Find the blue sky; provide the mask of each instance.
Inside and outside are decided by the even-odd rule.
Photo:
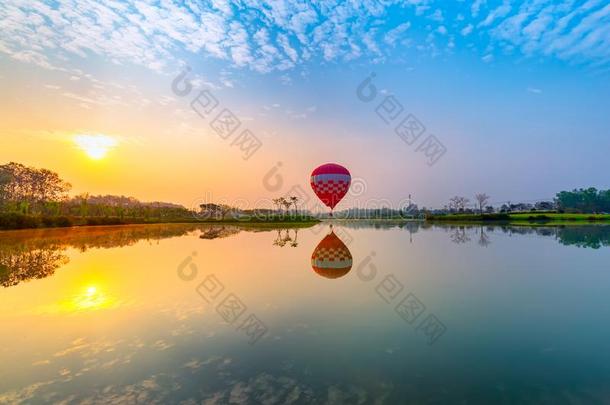
[[[2,50],[16,59],[30,61],[47,67],[56,66],[62,55],[76,56],[101,55],[116,63],[130,62],[161,71],[189,54],[200,54],[261,73],[290,70],[310,61],[347,62],[365,59],[376,63],[407,60],[411,48],[427,56],[440,57],[470,49],[484,62],[490,63],[501,55],[512,55],[515,59],[552,57],[571,63],[589,65],[603,71],[608,68],[608,21],[610,5],[602,0],[570,1],[532,1],[516,2],[483,0],[444,2],[414,0],[410,1],[349,1],[291,2],[287,1],[127,2],[59,1],[5,2],[2,12],[3,30]]]
[[[168,91],[172,79],[186,64],[192,68],[196,86],[210,88],[261,136],[269,147],[249,170],[261,176],[276,160],[292,160],[292,167],[285,166],[287,181],[297,181],[299,173],[319,161],[336,160],[350,165],[370,183],[370,195],[396,201],[408,191],[419,197],[420,205],[439,206],[451,196],[486,191],[497,201],[546,198],[563,189],[590,185],[609,188],[607,151],[610,144],[608,103],[610,67],[610,3],[595,0],[575,1],[347,1],[296,2],[292,1],[185,1],[178,2],[8,1],[0,9],[0,78],[8,89],[7,103],[20,114],[44,104],[54,105],[48,115],[74,110],[97,110],[94,118],[85,123],[67,118],[59,123],[1,127],[5,134],[35,136],[41,132],[110,131],[126,138],[161,137],[144,126],[119,125],[111,118],[127,112],[139,120],[154,116],[156,127],[173,127],[172,135],[189,137],[199,129],[188,104]],[[407,112],[415,115],[447,148],[445,156],[431,168],[374,113],[375,105],[363,103],[355,96],[356,86],[373,71],[381,98],[393,94]],[[304,150],[301,161],[290,154],[294,149]],[[207,143],[211,155],[221,146]]]

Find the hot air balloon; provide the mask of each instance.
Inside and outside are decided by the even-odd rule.
[[[312,172],[310,182],[312,189],[321,201],[331,209],[331,215],[334,208],[348,192],[351,182],[351,176],[349,171],[343,166],[333,163],[328,163],[318,167]]]
[[[335,279],[344,276],[351,270],[352,264],[352,256],[347,246],[335,234],[332,230],[331,233],[324,237],[313,251],[311,259],[312,268],[319,275],[326,278]]]

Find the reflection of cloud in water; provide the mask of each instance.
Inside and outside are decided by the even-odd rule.
[[[214,356],[204,361],[196,359],[193,359],[185,364],[184,365],[183,367],[191,370],[194,372],[198,370],[202,367],[213,363],[222,360],[222,358],[218,356]]]
[[[274,404],[292,404],[299,400],[309,399],[313,399],[313,392],[306,387],[299,384],[298,381],[292,378],[283,376],[277,377],[267,373],[263,373],[246,381],[237,381],[229,392],[219,393],[214,394],[215,403],[226,403],[247,404],[251,403]],[[218,402],[219,398],[222,401]]]
[[[162,339],[160,339],[153,343],[151,347],[157,350],[162,351],[166,350],[173,347],[175,345]]]
[[[52,384],[56,381],[52,380],[51,381],[41,382],[34,383],[21,389],[9,391],[4,393],[0,393],[0,404],[16,404],[29,402],[36,397],[39,390],[44,387]]]
[[[30,402],[34,399],[56,403],[63,401],[70,403],[112,404],[117,403],[223,403],[300,403],[338,401],[349,403],[361,403],[363,396],[369,401],[377,396],[359,387],[323,384],[313,380],[301,368],[287,361],[281,369],[269,370],[266,363],[236,361],[225,353],[235,353],[234,346],[223,337],[208,340],[202,336],[209,326],[202,324],[198,309],[176,308],[162,314],[165,327],[157,330],[147,329],[146,336],[132,335],[128,338],[98,337],[83,337],[72,339],[68,344],[32,361],[29,376],[48,376],[39,382],[0,395],[0,403]],[[308,324],[295,324],[295,329],[310,330]],[[173,335],[174,330],[183,330],[185,335]],[[207,353],[201,357],[194,353]]]
[[[207,396],[203,403],[208,404],[224,404],[228,403],[241,404],[251,404],[255,403],[266,404],[320,403],[333,404],[343,403],[348,404],[381,403],[387,398],[391,390],[391,385],[381,384],[374,392],[368,392],[365,388],[353,385],[312,385],[304,383],[293,377],[284,375],[278,375],[265,372],[246,380],[230,381],[231,386],[225,390],[219,391]]]
[[[77,403],[120,403],[137,399],[144,403],[163,403],[171,400],[172,396],[166,387],[180,388],[180,378],[163,376],[164,385],[160,383],[158,378],[166,368],[169,374],[173,374],[173,367],[180,368],[178,364],[167,364],[165,355],[158,354],[167,350],[184,347],[185,342],[196,342],[200,345],[206,331],[192,328],[201,324],[196,320],[201,313],[200,308],[181,308],[177,305],[163,313],[165,327],[154,333],[150,329],[145,337],[135,335],[128,339],[103,337],[99,338],[82,337],[71,340],[67,345],[31,361],[30,375],[57,376],[47,381],[42,381],[23,388],[0,394],[0,403],[14,403],[27,402],[33,398],[48,398],[50,403],[70,398]],[[151,362],[153,369],[158,368],[160,372],[158,376],[147,377],[141,381],[124,384],[113,383],[98,391],[96,387],[104,381],[111,382],[117,379],[112,376],[127,373],[118,379],[129,379],[147,371],[140,368],[142,361]],[[190,364],[200,370],[203,366],[216,364],[219,370],[230,364],[231,360],[216,356]],[[94,291],[85,289],[83,293],[92,295]],[[95,380],[94,386],[89,385]],[[93,391],[94,395],[87,395]]]

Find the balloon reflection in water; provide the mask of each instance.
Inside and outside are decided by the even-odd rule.
[[[322,239],[312,253],[311,262],[313,270],[318,274],[326,278],[334,279],[339,278],[345,275],[351,270],[353,261],[351,253],[347,247],[339,237],[333,232],[331,227],[331,232]]]

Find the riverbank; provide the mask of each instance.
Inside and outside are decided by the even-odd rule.
[[[496,223],[504,223],[516,225],[523,224],[535,225],[536,224],[567,224],[606,223],[610,223],[610,214],[590,214],[568,213],[544,212],[527,212],[525,213],[505,213],[483,214],[458,214],[436,215],[430,215],[426,217],[426,221],[431,222],[451,222]]]
[[[286,225],[287,226],[307,226],[320,222],[318,219],[307,216],[297,216],[293,215],[285,216],[274,216],[241,218],[211,219],[212,218],[199,219],[195,217],[189,218],[131,218],[109,217],[84,217],[50,216],[27,215],[16,213],[4,213],[0,215],[0,230],[40,229],[51,228],[60,228],[90,226],[112,226],[146,224],[197,224],[199,223],[245,225],[268,226]]]

